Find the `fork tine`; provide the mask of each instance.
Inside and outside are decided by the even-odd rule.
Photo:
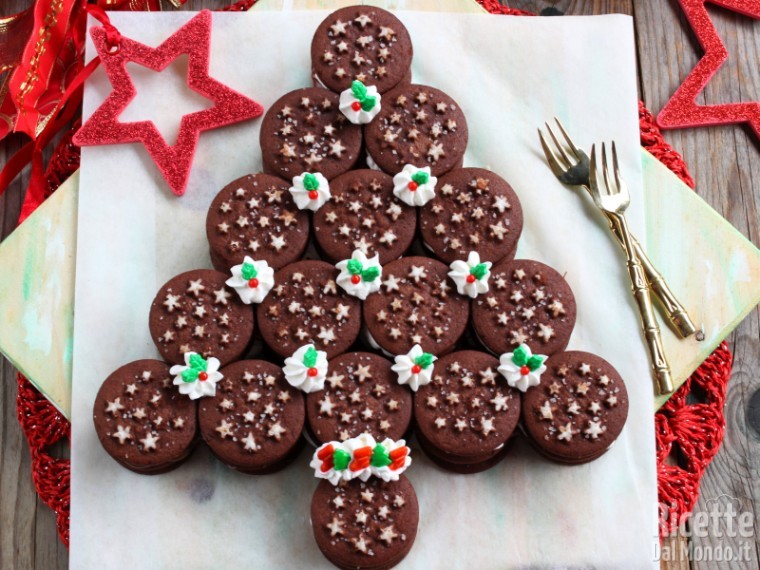
[[[621,187],[619,167],[618,160],[615,143],[613,140],[611,144],[612,146],[612,154],[613,166],[616,188],[617,186],[618,191],[621,191]]]
[[[559,177],[564,174],[565,167],[560,162],[560,160],[551,148],[546,139],[541,129],[537,129],[537,130],[542,148],[548,163],[555,176]]]
[[[566,163],[570,165],[574,164],[573,160],[568,156],[551,127],[550,127],[548,123],[544,123],[548,131],[550,136],[554,143],[557,149]]]
[[[614,192],[611,184],[610,183],[610,172],[607,166],[607,150],[606,145],[602,142],[602,172],[604,175],[604,188],[608,195],[612,195]]]
[[[579,149],[572,140],[564,127],[558,118],[554,117],[556,123],[571,151],[577,160],[581,160],[581,156],[579,153]]]
[[[594,201],[598,207],[601,207],[600,203],[601,197],[601,192],[599,187],[598,172],[596,164],[596,151],[595,144],[592,144],[590,155],[589,184],[590,193]]]

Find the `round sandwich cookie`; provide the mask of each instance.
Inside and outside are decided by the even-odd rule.
[[[218,383],[215,397],[201,399],[199,403],[199,423],[201,436],[216,457],[235,470],[250,474],[261,474],[274,472],[286,466],[298,453],[302,446],[302,432],[305,421],[305,405],[302,393],[288,384],[280,367],[262,360],[242,360],[234,363],[220,370],[224,378]]]
[[[372,122],[366,125],[364,135],[367,153],[380,169],[394,176],[408,164],[418,168],[429,167],[432,175],[437,177],[460,165],[468,140],[468,129],[464,114],[458,104],[450,97],[438,89],[423,85],[411,84],[398,87],[383,96],[382,109]]]
[[[536,448],[546,457],[559,462],[570,464],[579,464],[591,461],[603,455],[618,437],[627,419],[629,402],[625,383],[610,363],[596,355],[578,351],[556,353],[548,359],[539,385],[529,388],[523,397],[522,412],[524,430]]]
[[[329,180],[350,169],[358,161],[362,143],[361,127],[350,123],[339,109],[339,95],[320,88],[306,88],[290,92],[273,103],[261,122],[260,141],[264,171],[289,180],[306,172],[318,172]]]
[[[465,350],[447,354],[433,363],[432,381],[421,386],[415,394],[414,411],[417,434],[424,450],[435,462],[447,469],[462,473],[474,473],[490,468],[503,458],[506,451],[506,445],[512,436],[520,418],[520,392],[510,387],[498,371],[499,362],[495,357],[483,352]]]
[[[397,383],[395,374],[391,369],[391,363],[383,357],[368,352],[354,352],[341,355],[329,361],[327,378],[323,390],[306,395],[307,420],[310,432],[319,444],[334,440],[343,441],[368,432],[379,441],[388,438],[396,440],[402,438],[409,428],[412,416],[412,394],[408,388]]]
[[[275,274],[275,287],[257,308],[257,318],[261,335],[269,347],[282,357],[289,357],[304,345],[313,344],[315,348],[326,353],[327,358],[332,358],[346,351],[357,338],[361,326],[360,301],[347,293],[335,283],[339,272],[334,266],[321,261],[305,260],[288,265]]]
[[[419,521],[419,506],[414,488],[406,476],[401,475],[397,481],[386,481],[373,477],[364,482],[358,478],[332,485],[328,480],[321,480],[313,496],[311,506],[311,523],[317,545],[326,558],[337,567],[346,570],[386,570],[399,564],[410,551],[415,540]]]
[[[354,79],[376,87],[379,93],[384,93],[393,88],[409,75],[413,54],[412,44],[407,28],[391,13],[378,7],[357,5],[340,9],[330,14],[319,26],[314,35],[311,46],[312,68],[315,82],[337,93],[349,89]]]
[[[95,429],[102,446],[110,456],[127,469],[144,474],[155,474],[167,472],[177,467],[189,456],[197,441],[196,403],[179,392],[172,382],[169,365],[161,361],[145,359],[132,362],[121,367],[108,376],[100,388],[95,400],[93,414]]]
[[[488,293],[479,295],[472,303],[472,322],[475,333],[486,348],[496,354],[503,354],[526,342],[538,353],[549,355],[562,350],[567,346],[576,321],[576,306],[574,296],[568,284],[557,271],[538,261],[523,259],[501,262],[491,270]]]
[[[314,236],[325,258],[335,263],[350,258],[356,248],[370,257],[378,253],[380,264],[385,264],[400,257],[409,247],[415,237],[416,221],[416,210],[393,196],[393,180],[389,175],[373,170],[363,169],[348,172],[334,179],[330,185],[332,198],[313,215]]]
[[[307,246],[309,235],[309,220],[308,213],[297,208],[289,191],[291,183],[274,176],[258,173],[238,178],[223,188],[212,201],[206,220],[206,233],[209,243],[212,263],[219,272],[228,273],[231,267],[243,263],[245,256],[265,261],[275,270],[300,258]]]
[[[523,227],[523,215],[519,199],[509,184],[495,173],[479,168],[464,168],[452,170],[438,180],[435,198],[420,209],[419,220],[421,236],[426,246],[437,257],[446,263],[467,259],[469,252],[476,251],[482,259],[496,264],[503,259],[513,257]]]
[[[254,315],[252,307],[245,305],[236,291],[226,285],[229,276],[214,270],[198,269],[183,273],[172,278],[160,289],[151,306],[149,317],[150,334],[162,357],[170,363],[177,364],[184,362],[186,353],[194,352],[206,357],[216,357],[222,366],[241,357],[251,342],[254,329]]]
[[[442,354],[450,350],[460,338],[466,327],[469,315],[469,303],[466,297],[457,294],[447,281],[448,267],[434,259],[422,257],[405,257],[383,266],[383,281],[379,291],[368,296],[363,305],[363,311],[367,340],[373,346],[392,356],[407,354],[414,345],[420,345],[426,353]]]

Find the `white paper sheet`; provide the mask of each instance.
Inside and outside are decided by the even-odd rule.
[[[488,167],[509,180],[521,199],[526,221],[517,256],[539,259],[566,275],[578,302],[578,322],[569,347],[598,353],[613,363],[625,378],[630,395],[629,422],[612,450],[596,462],[578,467],[559,466],[542,459],[521,441],[506,460],[488,472],[468,477],[446,473],[431,465],[416,448],[408,475],[419,494],[421,512],[418,539],[402,568],[504,568],[522,566],[652,567],[656,532],[656,486],[652,389],[646,354],[620,253],[591,205],[558,184],[546,167],[535,128],[556,114],[584,146],[604,138],[617,140],[623,174],[633,195],[629,223],[643,237],[642,201],[633,25],[629,17],[617,16],[586,18],[517,18],[401,12],[415,44],[414,80],[441,88],[460,102],[469,123],[470,139],[465,165]],[[98,387],[111,371],[127,361],[156,355],[147,330],[148,308],[156,291],[170,277],[189,268],[210,266],[204,232],[205,211],[216,192],[231,179],[261,168],[257,120],[201,135],[187,194],[179,200],[171,194],[143,148],[137,144],[83,148],[79,213],[73,391],[71,568],[198,568],[329,568],[313,541],[308,514],[315,480],[309,472],[308,453],[276,476],[252,477],[231,472],[201,448],[188,463],[172,473],[153,477],[139,476],[120,468],[99,446],[92,422],[92,406]],[[309,84],[309,46],[314,29],[326,13],[258,13],[213,15],[211,75],[268,106],[286,91]],[[113,13],[112,21],[126,36],[157,46],[192,15],[187,13],[144,14]],[[101,70],[86,85],[84,113],[88,117],[111,89]],[[177,109],[168,99],[158,113]]]

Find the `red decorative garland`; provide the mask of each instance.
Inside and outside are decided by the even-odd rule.
[[[693,508],[698,497],[700,480],[722,442],[725,426],[723,411],[733,358],[725,340],[655,415],[661,537],[668,535]],[[70,472],[70,460],[53,458],[48,452],[51,445],[70,440],[70,424],[45,397],[40,394],[24,376],[18,373],[17,416],[31,451],[33,479],[38,495],[56,514],[59,534],[64,545],[69,545]],[[641,144],[693,189],[694,183],[681,156],[666,143],[650,112],[639,102]],[[45,198],[79,167],[79,151],[71,142],[71,135],[79,126],[75,124],[56,148],[46,171],[47,189]],[[494,0],[476,0],[491,13],[514,15],[527,15],[523,11],[506,8]],[[233,11],[248,10],[257,0],[241,0],[225,9]],[[687,396],[692,393],[692,386],[705,396],[703,402],[687,404]]]

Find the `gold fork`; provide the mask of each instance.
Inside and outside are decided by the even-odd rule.
[[[669,365],[665,356],[659,329],[653,313],[649,287],[641,264],[635,253],[632,239],[625,216],[625,211],[630,203],[630,196],[627,188],[620,175],[615,143],[612,141],[612,157],[614,180],[610,179],[605,145],[602,144],[601,156],[604,184],[604,194],[598,179],[595,144],[592,148],[590,160],[590,191],[596,205],[602,210],[615,217],[618,223],[627,259],[627,266],[632,285],[632,291],[638,307],[654,374],[660,395],[674,391]]]
[[[539,138],[547,161],[552,171],[560,182],[569,186],[578,186],[589,192],[590,165],[588,155],[574,143],[559,120],[555,117],[555,121],[566,144],[562,143],[549,124],[545,123],[550,140],[545,137],[541,129],[538,129]],[[669,288],[663,277],[649,259],[634,235],[631,235],[636,256],[640,261],[652,291],[661,300],[661,306],[657,306],[671,324],[674,331],[681,338],[686,338],[695,332],[696,328],[685,309]],[[623,246],[622,237],[614,216],[607,215],[610,227],[621,246]]]

